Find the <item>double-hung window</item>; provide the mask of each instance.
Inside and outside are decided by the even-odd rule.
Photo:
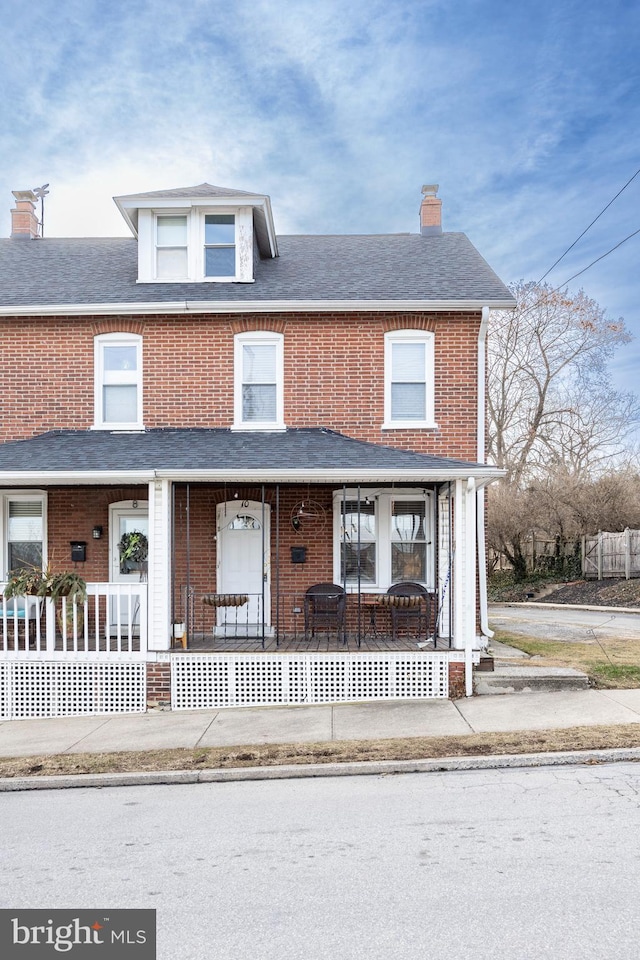
[[[385,416],[384,429],[434,427],[434,336],[431,332],[416,330],[402,330],[386,333],[385,338]]]
[[[6,574],[26,568],[40,568],[46,559],[44,555],[45,543],[45,518],[46,496],[40,492],[26,493],[16,494],[8,493],[4,495],[4,566]]]
[[[434,550],[432,541],[434,498],[430,491],[410,490],[401,492],[361,488],[358,495],[358,490],[336,491],[334,495],[334,579],[338,584],[346,581],[347,587],[384,591],[395,582],[414,581],[433,588],[434,572]]]
[[[390,531],[391,571],[391,582],[414,581],[427,582],[427,520],[426,511],[427,503],[425,499],[402,499],[391,499]]]
[[[204,276],[218,278],[223,277],[234,278],[236,273],[235,220],[235,216],[231,214],[206,214],[204,218]]]
[[[156,219],[156,265],[155,275],[157,279],[166,280],[186,279],[188,275],[188,219],[186,215],[159,215]]]
[[[238,334],[235,338],[235,429],[284,429],[283,404],[283,334],[265,333]]]
[[[142,339],[139,335],[114,333],[102,335],[95,338],[95,427],[99,429],[142,429]]]
[[[340,583],[346,578],[347,583],[357,583],[359,579],[362,584],[371,585],[377,583],[377,518],[376,503],[368,498],[362,500],[352,499],[339,501],[340,541]]]

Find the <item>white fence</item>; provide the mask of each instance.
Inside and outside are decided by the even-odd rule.
[[[147,649],[147,584],[92,583],[87,585],[87,600],[81,605],[63,598],[57,601],[31,596],[2,599],[0,603],[0,658],[58,659],[64,655],[95,655],[106,654],[131,658],[143,657]]]
[[[583,574],[586,579],[627,578],[640,577],[640,530],[627,529],[620,533],[600,532],[596,537],[584,537],[583,542]]]

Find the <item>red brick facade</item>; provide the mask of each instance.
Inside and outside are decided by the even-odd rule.
[[[170,707],[171,703],[171,673],[170,664],[167,660],[162,662],[148,662],[146,666],[147,682],[147,703],[148,707],[156,708],[161,707]]]
[[[248,330],[264,330],[284,333],[284,410],[287,427],[329,427],[354,438],[465,460],[476,460],[477,394],[477,338],[481,315],[456,313],[360,314],[308,314],[249,316],[209,315],[96,318],[84,317],[0,318],[0,335],[3,345],[3,412],[0,435],[2,441],[33,436],[52,429],[86,429],[94,424],[94,336],[109,332],[129,332],[143,335],[143,387],[145,427],[230,427],[233,422],[234,372],[233,334]],[[435,414],[437,430],[384,430],[384,333],[398,329],[425,329],[435,334]]]

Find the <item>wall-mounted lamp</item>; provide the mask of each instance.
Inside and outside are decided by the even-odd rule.
[[[92,535],[93,539],[97,540],[101,538],[103,531],[103,527],[99,525],[93,526]]]

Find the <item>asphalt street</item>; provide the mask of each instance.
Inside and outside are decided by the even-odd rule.
[[[536,960],[630,960],[637,955],[639,927],[637,900],[640,858],[640,765],[623,763],[591,766],[284,781],[48,791],[1,795],[3,866],[0,876],[0,906],[16,908],[157,908],[159,960],[375,960],[429,958]]]
[[[489,605],[489,622],[492,629],[500,629],[537,638],[570,642],[592,642],[596,639],[631,639],[640,640],[640,613],[630,613],[623,610],[617,611],[610,609],[591,609],[533,604],[520,605],[493,604]]]

